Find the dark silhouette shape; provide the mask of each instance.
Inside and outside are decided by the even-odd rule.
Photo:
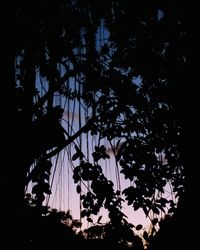
[[[111,142],[116,139],[121,146],[114,159],[122,166],[121,174],[135,183],[124,190],[125,200],[136,210],[141,207],[148,217],[150,211],[159,216],[169,201],[155,198],[155,190],[163,194],[166,183],[170,180],[174,191],[181,200],[188,196],[189,176],[188,169],[183,166],[181,110],[182,100],[176,101],[184,80],[188,57],[186,47],[186,22],[184,5],[175,3],[152,2],[140,1],[132,8],[132,1],[91,1],[58,1],[54,2],[42,1],[16,2],[15,19],[9,32],[17,35],[10,51],[8,92],[13,102],[10,109],[5,111],[13,117],[8,119],[13,129],[9,129],[9,141],[12,146],[12,156],[7,152],[8,164],[1,169],[0,186],[2,202],[1,214],[6,220],[2,222],[6,232],[12,239],[12,233],[5,226],[14,224],[12,232],[16,232],[24,214],[24,191],[29,180],[36,183],[32,191],[35,195],[35,207],[39,208],[40,216],[42,212],[44,195],[51,192],[48,182],[51,166],[47,164],[50,158],[58,153],[83,133],[99,134]],[[110,221],[116,237],[121,240],[122,228],[127,227],[130,233],[131,227],[121,210],[121,194],[119,190],[114,190],[113,183],[106,178],[98,161],[109,157],[104,146],[100,144],[94,148],[92,163],[84,159],[81,149],[77,148],[72,160],[80,159],[80,165],[75,168],[73,177],[75,184],[82,180],[91,182],[91,188],[86,195],[81,196],[84,208],[81,215],[89,218],[91,214],[97,214],[102,206],[108,209]],[[67,134],[61,124],[62,107],[56,107],[54,100],[55,93],[71,100],[82,101],[91,112],[87,122],[73,135]],[[97,35],[99,26],[110,37],[97,49]],[[43,92],[37,89],[38,75],[46,81],[48,88],[43,87]],[[79,89],[72,89],[68,83],[71,79],[78,79]],[[46,225],[58,227],[52,221],[48,222],[41,216],[37,223]],[[59,66],[65,67],[64,74],[59,70]],[[58,230],[62,235],[62,227],[59,223]],[[140,84],[135,83],[137,78],[142,79]],[[36,162],[34,170],[29,169]],[[23,230],[20,244],[25,233]],[[80,185],[76,191],[81,192]],[[175,204],[171,201],[173,209]],[[164,153],[165,163],[162,157]],[[11,213],[14,222],[10,218]]]

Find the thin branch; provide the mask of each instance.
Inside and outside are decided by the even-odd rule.
[[[54,150],[44,156],[43,159],[48,159],[56,155],[57,154],[71,143],[84,132],[85,132],[88,126],[90,126],[90,125],[92,121],[92,119],[90,119],[84,126],[80,128],[80,130],[75,133],[75,134],[70,137],[61,145]]]

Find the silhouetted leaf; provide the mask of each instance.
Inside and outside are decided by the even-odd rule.
[[[97,221],[97,223],[101,223],[100,222],[102,218],[102,216],[100,216]]]
[[[154,206],[152,209],[152,210],[154,213],[159,215],[160,213],[159,209],[158,208]]]
[[[76,153],[72,156],[72,161],[76,161],[74,160],[78,159],[79,155],[80,154]]]
[[[168,213],[171,214],[169,213],[174,213],[175,209],[174,207],[170,208],[169,207]]]
[[[126,204],[131,205],[133,202],[133,200],[129,198],[128,201],[128,203]]]
[[[139,223],[136,227],[135,226],[136,230],[140,230],[144,227],[140,224]]]
[[[162,197],[163,198],[161,198],[158,200],[155,201],[159,203],[164,207],[166,204],[167,202],[168,204],[168,200]]]
[[[87,221],[91,223],[93,223],[93,220],[91,218],[87,218]]]
[[[77,193],[81,193],[81,189],[80,185],[77,185],[76,189]]]
[[[134,211],[137,211],[140,207],[138,203],[135,202],[133,203]]]
[[[152,224],[155,225],[158,223],[158,218],[154,218],[152,221]]]
[[[148,240],[148,234],[145,230],[143,233],[143,238],[146,240]]]
[[[82,218],[86,216],[87,214],[87,209],[86,211],[85,209],[81,211],[81,216]]]
[[[86,195],[83,194],[83,196],[82,194],[80,198],[81,200],[85,199]]]
[[[120,195],[121,192],[118,190],[116,191],[116,195]]]

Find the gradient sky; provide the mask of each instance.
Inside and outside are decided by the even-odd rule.
[[[58,161],[56,161],[56,157],[52,158],[53,166],[51,179],[52,183],[52,194],[50,197],[48,204],[61,210],[71,210],[73,218],[78,219],[80,218],[80,201],[79,196],[76,191],[76,186],[73,182],[72,174],[74,166],[78,165],[78,161],[72,162],[70,158],[75,152],[73,142],[71,145],[60,153],[58,157]],[[65,99],[59,95],[54,97],[54,105],[60,105],[64,110],[63,120],[62,123],[68,134],[72,135],[80,128],[80,119],[82,127],[85,123],[87,114],[83,107],[85,105],[80,106],[77,101]],[[128,220],[135,225],[140,224],[144,226],[149,225],[149,219],[145,217],[142,208],[135,212],[132,206],[128,206],[124,203],[123,208],[123,212],[128,216]],[[110,152],[110,159],[105,161],[100,161],[100,165],[101,165],[105,175],[108,179],[112,180],[116,189],[118,185],[115,160],[112,152]],[[75,141],[77,147],[81,145],[81,149],[86,156],[87,142],[88,140],[90,155],[88,160],[92,163],[91,155],[92,149],[98,142],[98,136],[88,136],[84,134]],[[97,50],[100,50],[101,48],[109,38],[109,34],[105,29],[103,22],[98,30],[97,35]],[[40,96],[43,96],[48,89],[48,84],[46,80],[41,77],[39,71],[36,75],[36,86],[40,92]],[[130,181],[125,180],[120,173],[120,184],[122,190],[131,184]],[[69,84],[70,88],[79,89],[79,84],[73,79],[69,79]],[[102,209],[102,210],[99,216],[103,214],[102,222],[106,222],[107,220],[106,212]],[[105,141],[101,141],[101,146],[103,143],[109,152],[110,150],[110,145]],[[138,86],[141,82],[142,78],[139,77],[133,80]],[[60,67],[61,77],[65,73],[65,69]],[[161,19],[163,14],[159,9],[158,18]],[[88,225],[83,218],[84,226]],[[87,190],[83,188],[83,193]],[[28,190],[30,191],[31,183]],[[53,182],[52,179],[53,174],[54,175]]]
[[[58,209],[67,211],[66,210],[70,209],[74,219],[80,219],[80,195],[76,191],[76,186],[73,181],[72,174],[72,170],[70,164],[66,158],[64,162],[58,162],[56,173],[54,180],[54,183],[52,189],[52,194],[50,197],[49,205]],[[129,222],[135,225],[141,224],[145,227],[150,224],[149,220],[144,214],[142,209],[135,211],[132,206],[128,206],[124,202],[122,211],[127,215]],[[112,156],[107,165],[107,178],[113,181],[115,186],[115,190],[117,188],[115,170],[115,164]],[[105,209],[101,209],[100,213],[96,216],[92,216],[94,222],[96,222],[99,216],[103,215],[101,222],[104,223],[108,221],[107,211]],[[120,175],[120,182],[122,190],[130,184],[130,181],[124,180],[122,175]],[[86,219],[82,219],[83,224],[83,228],[88,226]],[[86,190],[83,188],[83,192]]]

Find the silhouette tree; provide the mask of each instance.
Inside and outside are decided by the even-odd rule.
[[[15,119],[14,127],[9,133],[12,143],[13,152],[8,165],[3,170],[1,178],[1,190],[4,203],[3,213],[9,215],[14,205],[16,218],[20,218],[23,213],[25,188],[30,181],[36,183],[32,191],[35,195],[35,205],[42,214],[45,195],[50,193],[49,177],[51,173],[51,158],[75,141],[83,133],[99,134],[99,143],[91,153],[92,161],[86,158],[81,147],[76,146],[72,161],[79,160],[80,164],[75,167],[73,178],[80,194],[81,190],[80,181],[90,181],[91,188],[86,194],[81,196],[84,208],[81,213],[82,217],[98,213],[101,207],[108,209],[112,228],[117,229],[126,227],[132,232],[131,226],[121,211],[121,190],[115,190],[112,182],[106,178],[99,162],[109,157],[103,144],[104,139],[110,142],[113,148],[118,148],[115,153],[115,160],[121,167],[121,172],[132,184],[122,192],[129,205],[133,206],[134,210],[142,208],[147,217],[151,211],[156,215],[166,211],[166,206],[171,205],[169,212],[174,213],[176,206],[173,200],[168,200],[163,197],[165,185],[170,183],[176,196],[182,198],[187,193],[188,179],[187,169],[183,167],[181,112],[182,99],[177,100],[177,93],[180,97],[181,85],[185,77],[184,73],[187,65],[185,10],[181,4],[172,4],[159,1],[152,2],[140,1],[132,7],[132,1],[72,1],[33,1],[26,3],[16,2],[16,18],[13,28],[18,33],[11,51],[9,92],[13,99],[10,112]],[[77,131],[69,135],[61,122],[64,111],[61,106],[55,104],[55,95],[84,104],[89,113],[85,123],[80,125]],[[42,92],[38,87],[39,78],[45,81]],[[74,89],[69,83],[75,79],[76,84]]]
[[[78,247],[78,242],[84,239],[76,232],[76,228],[80,228],[80,223],[73,219],[70,213],[70,211],[64,212],[59,211],[55,209],[46,208],[44,212],[46,216],[40,216],[37,207],[34,206],[34,201],[33,197],[28,193],[25,197],[25,204],[23,212],[25,212],[21,218],[20,224],[21,230],[21,234],[19,235],[21,247],[24,249],[31,249],[52,247],[57,248],[65,247],[68,245],[73,245],[74,247]]]

